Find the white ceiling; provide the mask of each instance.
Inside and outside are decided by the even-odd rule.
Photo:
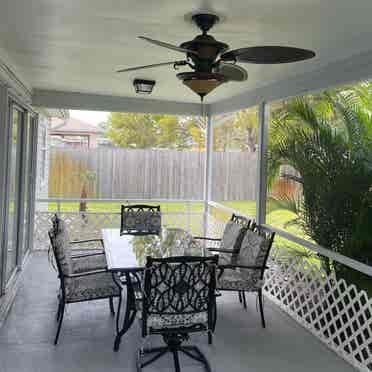
[[[138,0],[2,0],[0,6],[0,47],[6,51],[19,73],[24,76],[33,88],[135,97],[132,82],[135,77],[156,79],[157,84],[151,98],[172,101],[198,102],[198,97],[180,82],[171,66],[122,74],[115,74],[115,69],[181,59],[183,54],[155,46],[138,39],[138,34],[176,44],[192,39],[200,31],[184,19],[185,14],[201,9],[213,10],[225,17],[224,21],[213,28],[211,34],[219,40],[228,43],[232,49],[257,45],[288,45],[316,50],[317,56],[314,60],[287,65],[264,66],[244,64],[250,77],[243,83],[228,83],[218,88],[207,97],[206,102],[212,103],[309,71],[315,70],[333,61],[343,59],[355,54],[372,49],[372,0],[219,0],[211,1]]]

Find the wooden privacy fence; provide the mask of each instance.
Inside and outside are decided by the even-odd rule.
[[[84,181],[84,174],[95,174],[94,179],[87,182],[88,197],[104,198],[171,199],[203,199],[205,152],[192,151],[156,150],[131,150],[116,148],[74,149],[52,148],[50,152],[49,187],[49,197],[64,197],[69,198],[80,197]],[[212,190],[214,200],[246,200],[255,198],[256,170],[256,154],[247,152],[215,152],[213,162],[213,177]]]

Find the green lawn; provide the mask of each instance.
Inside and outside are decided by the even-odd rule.
[[[187,203],[181,202],[169,203],[171,202],[152,203],[146,202],[146,204],[155,205],[160,205],[162,210],[167,213],[178,212],[185,212],[190,211],[195,213],[203,211],[203,203],[199,202],[193,202]],[[120,213],[121,205],[124,203],[116,202],[87,202],[87,212],[115,212]],[[79,211],[79,202],[67,202],[60,204],[60,211],[65,212],[75,212]],[[54,203],[48,203],[48,207],[49,211],[57,211],[58,209],[57,203],[53,202]]]

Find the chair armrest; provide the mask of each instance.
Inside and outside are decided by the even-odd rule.
[[[98,241],[101,242],[102,246],[104,246],[103,243],[103,239],[90,239],[86,240],[72,241],[71,240],[70,244],[79,244],[83,243],[96,242]]]
[[[217,241],[221,241],[223,239],[217,238],[201,237],[195,236],[197,237],[193,237],[194,239],[201,240]]]
[[[104,269],[101,270],[87,271],[86,272],[78,273],[75,274],[65,275],[66,278],[74,278],[83,277],[91,275],[95,275],[101,273],[107,273],[108,271]]]
[[[228,264],[224,265],[219,265],[218,268],[219,272],[217,275],[217,280],[219,280],[222,276],[226,268],[227,269],[232,269],[230,270],[240,269],[259,270],[265,269],[269,268],[267,266],[263,267],[264,266],[258,266],[242,265],[236,264],[238,265],[232,264]]]
[[[236,253],[235,251],[226,249],[220,249],[211,247],[209,248],[205,248],[209,251],[211,251],[219,253],[225,253],[232,254]]]
[[[82,254],[72,255],[71,258],[72,259],[87,257],[94,256],[103,255],[106,253],[102,252],[98,252],[96,253],[86,253]]]

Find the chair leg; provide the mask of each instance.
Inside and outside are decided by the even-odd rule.
[[[241,291],[238,291],[239,302],[242,303],[242,298]]]
[[[213,341],[213,336],[211,331],[208,331],[208,344],[211,345],[212,345]]]
[[[263,305],[262,290],[259,290],[258,293],[259,305],[260,309],[261,319],[262,327],[264,328],[266,327],[265,322],[264,314]]]
[[[61,301],[59,301],[58,304],[58,308],[56,314],[56,321],[58,322],[60,318],[61,312]]]
[[[211,368],[209,363],[205,356],[204,355],[197,346],[181,346],[180,351],[187,355],[191,358],[200,362],[204,365],[206,372],[211,372]]]
[[[114,306],[113,301],[113,297],[110,297],[109,300],[109,305],[111,314],[114,316],[115,314]]]
[[[246,297],[245,292],[246,291],[242,291],[242,296],[244,309],[247,309]]]
[[[65,307],[65,303],[61,301],[60,306],[58,321],[58,325],[56,334],[54,342],[54,345],[57,345],[61,328],[64,314]]]
[[[174,361],[175,369],[176,372],[180,372],[181,371],[180,366],[178,352],[177,350],[172,350],[173,357]]]
[[[160,348],[144,349],[142,354],[141,350],[139,350],[137,354],[136,364],[137,368],[137,371],[141,371],[143,367],[145,367],[160,358],[170,350],[166,347],[158,347]],[[155,353],[155,355],[154,355],[146,361],[142,363],[142,356],[146,355],[147,354],[152,354]]]

